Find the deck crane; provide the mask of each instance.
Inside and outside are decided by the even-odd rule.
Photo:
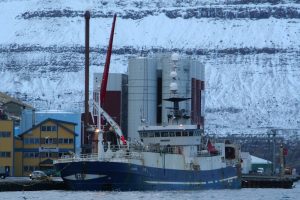
[[[100,90],[100,107],[99,107],[101,115],[97,117],[103,116],[105,119],[110,125],[114,130],[118,136],[119,136],[122,143],[125,144],[126,144],[126,140],[125,139],[122,131],[118,124],[114,121],[110,115],[103,109],[104,101],[105,103],[105,98],[107,90],[107,83],[108,79],[110,62],[112,51],[112,49],[114,34],[116,19],[116,15],[115,13],[113,20],[112,27],[110,35],[109,44],[107,51],[106,60],[104,68]]]

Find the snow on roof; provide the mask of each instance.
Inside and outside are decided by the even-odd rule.
[[[272,163],[272,162],[258,157],[251,155],[251,163],[254,164],[268,164]]]

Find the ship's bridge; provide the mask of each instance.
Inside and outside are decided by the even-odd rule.
[[[165,126],[143,126],[139,127],[138,131],[141,139],[145,145],[153,144],[168,145],[184,146],[187,145],[199,145],[201,142],[201,135],[203,135],[203,129],[198,129],[196,125],[167,125]]]

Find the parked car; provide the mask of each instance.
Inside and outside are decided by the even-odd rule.
[[[5,179],[6,177],[6,173],[0,173],[0,177],[1,179]]]
[[[41,171],[33,171],[29,176],[30,179],[35,180],[43,180],[48,179],[48,177],[45,172]]]

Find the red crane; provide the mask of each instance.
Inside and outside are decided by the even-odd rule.
[[[116,15],[115,13],[113,20],[110,36],[108,49],[107,50],[106,60],[103,73],[100,91],[100,107],[103,108],[104,103],[107,90],[107,86],[109,71],[110,62],[111,58],[113,41],[114,37],[114,33],[116,20]],[[102,116],[109,122],[110,126],[114,128],[115,132],[120,136],[120,140],[121,140],[123,144],[126,144],[126,141],[123,135],[122,131],[117,123],[102,109]]]
[[[101,86],[100,91],[100,106],[103,107],[105,99],[106,93],[107,85],[109,70],[110,63],[112,51],[113,40],[114,36],[115,25],[116,19],[116,15],[115,13],[113,20],[113,22],[110,36],[109,45],[107,51],[106,58],[103,75],[102,78]]]

